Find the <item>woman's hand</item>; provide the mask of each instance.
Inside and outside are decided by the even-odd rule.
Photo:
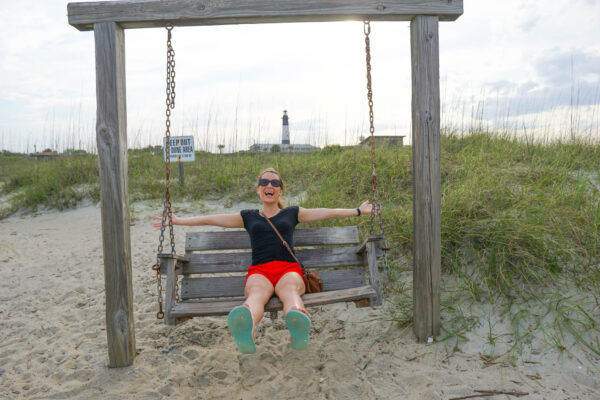
[[[154,222],[153,225],[154,228],[161,228],[162,226],[162,221],[163,217],[160,217],[156,216],[152,218],[159,221],[160,222]],[[178,223],[178,219],[173,213],[171,216],[172,223],[173,225],[177,225]],[[169,225],[168,216],[165,222],[165,227],[167,227]]]
[[[376,208],[375,210],[368,200],[364,202],[359,206],[360,212],[361,210],[361,215],[364,214],[368,214],[375,213],[376,215]]]

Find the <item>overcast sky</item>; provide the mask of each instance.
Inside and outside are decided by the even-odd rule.
[[[363,25],[359,22],[176,27],[172,36],[176,55],[176,105],[173,118],[173,135],[194,135],[197,149],[215,150],[218,144],[224,144],[227,151],[244,149],[254,142],[277,143],[281,138],[281,117],[284,109],[289,111],[291,143],[330,144],[353,144],[368,132]],[[540,135],[565,135],[573,129],[598,137],[600,92],[600,0],[558,0],[548,1],[502,0],[465,0],[465,13],[455,22],[440,22],[440,66],[443,126],[464,131],[472,124],[498,130],[536,132]],[[0,0],[0,150],[27,151],[70,148],[95,149],[95,69],[93,32],[80,32],[67,23],[67,0]],[[137,147],[163,143],[164,125],[166,33],[163,28],[126,30],[128,146]],[[410,135],[410,39],[408,22],[373,23],[371,33],[376,135]]]

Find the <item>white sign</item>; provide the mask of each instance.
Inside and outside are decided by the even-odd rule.
[[[193,136],[177,136],[175,137],[170,137],[170,162],[177,162],[179,161],[183,162],[191,162],[195,161],[194,144],[194,140]],[[164,154],[163,158],[164,158],[166,162],[166,136],[163,141]]]

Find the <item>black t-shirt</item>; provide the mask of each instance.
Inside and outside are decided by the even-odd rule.
[[[243,219],[244,226],[250,236],[252,252],[252,265],[257,265],[266,263],[272,261],[281,261],[296,262],[293,258],[283,244],[275,232],[265,219],[259,214],[259,210],[242,210],[241,215]],[[280,233],[293,250],[293,235],[295,227],[298,223],[299,206],[291,206],[283,209],[277,214],[269,219]]]

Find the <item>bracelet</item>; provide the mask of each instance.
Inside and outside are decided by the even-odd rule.
[[[358,214],[357,215],[357,216],[361,216],[361,212],[360,208],[358,208],[356,209]]]

